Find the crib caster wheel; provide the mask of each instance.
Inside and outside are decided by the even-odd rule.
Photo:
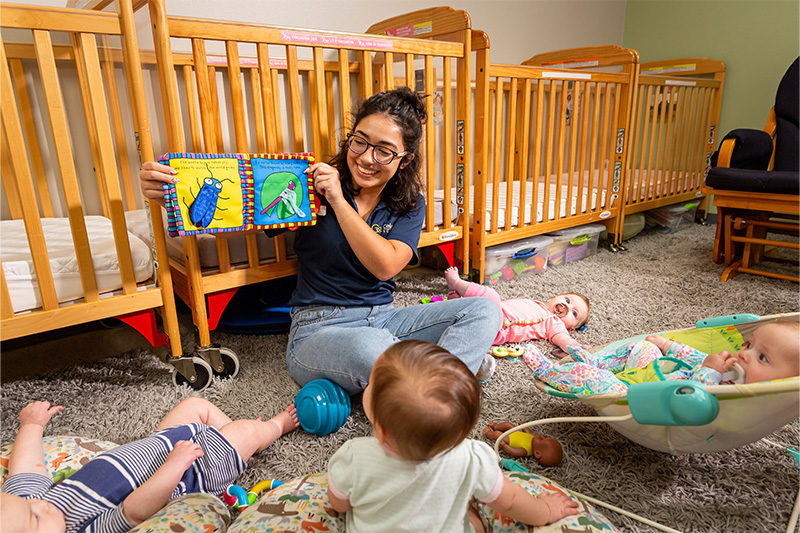
[[[214,371],[214,376],[221,378],[233,378],[238,374],[240,367],[239,359],[235,352],[227,348],[221,347],[219,350],[222,363],[224,367],[221,372]]]
[[[173,371],[172,376],[173,382],[176,386],[187,385],[194,390],[201,391],[208,387],[211,382],[213,376],[213,372],[210,365],[204,360],[198,357],[192,357],[191,360],[196,378],[193,382],[176,368]]]

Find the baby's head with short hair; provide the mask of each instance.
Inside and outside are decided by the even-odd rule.
[[[375,363],[363,398],[365,413],[376,428],[376,434],[384,433],[386,442],[403,458],[416,461],[423,461],[455,447],[470,434],[479,416],[481,391],[476,377],[463,362],[442,347],[427,342],[410,340],[397,343],[385,351]]]
[[[797,321],[785,322],[778,321],[764,324],[757,328],[752,334],[739,352],[734,357],[745,372],[745,383],[753,383],[793,377],[800,375],[800,325]]]

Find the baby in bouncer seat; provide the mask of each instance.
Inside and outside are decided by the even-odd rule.
[[[678,380],[694,380],[706,385],[714,385],[728,381],[752,383],[792,377],[800,375],[800,322],[771,322],[758,327],[739,351],[734,355],[727,351],[711,354],[706,354],[676,341],[667,339],[660,335],[648,335],[645,340],[626,345],[613,352],[598,357],[579,347],[569,346],[568,351],[574,362],[560,364],[549,361],[534,345],[526,345],[523,359],[539,379],[559,391],[580,394],[609,394],[624,393],[630,384],[649,381]]]

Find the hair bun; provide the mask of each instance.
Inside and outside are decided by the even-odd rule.
[[[397,88],[393,91],[400,99],[404,104],[409,106],[417,115],[421,123],[424,123],[427,119],[427,112],[425,100],[426,96],[419,92],[413,90],[407,86],[403,86]]]

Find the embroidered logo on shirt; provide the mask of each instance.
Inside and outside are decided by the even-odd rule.
[[[373,224],[371,227],[377,234],[382,235],[388,234],[388,233],[392,228],[394,224],[388,223],[383,224]]]

